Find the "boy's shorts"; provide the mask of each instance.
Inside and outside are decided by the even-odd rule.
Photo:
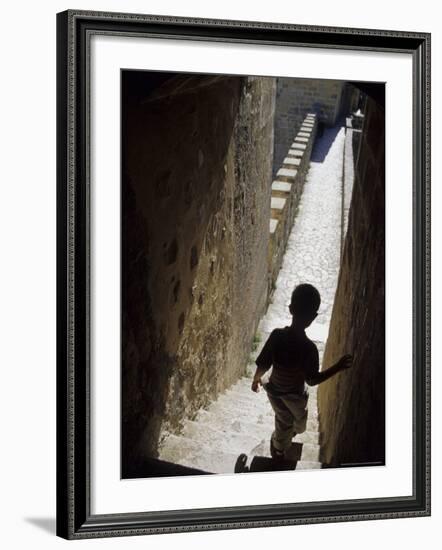
[[[265,384],[264,388],[266,391],[271,405],[275,413],[275,428],[272,437],[273,444],[275,448],[282,451],[289,448],[295,434],[299,434],[305,432],[307,424],[307,418],[308,412],[307,408],[308,398],[308,392],[306,391],[302,394],[289,394],[275,395]]]

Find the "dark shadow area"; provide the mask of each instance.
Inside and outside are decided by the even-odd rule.
[[[255,456],[252,460],[249,471],[252,472],[260,472],[283,471],[292,470],[296,469],[296,463],[288,460],[277,460],[267,457]]]
[[[301,458],[302,451],[303,447],[302,443],[293,442],[290,447],[286,453],[286,459],[292,462],[296,462],[300,460]]]
[[[41,518],[24,518],[25,521],[31,524],[52,535],[55,535],[56,531],[56,517],[43,517]]]
[[[326,157],[337,135],[343,126],[345,121],[340,119],[337,124],[333,127],[329,128],[325,127],[323,130],[322,137],[320,134],[320,127],[318,127],[318,132],[311,156],[311,162],[322,163]]]
[[[121,451],[122,477],[148,477],[152,475],[186,475],[184,469],[178,474],[157,463],[161,433],[179,435],[183,420],[206,406],[235,381],[243,371],[255,330],[255,325],[266,304],[271,159],[268,154],[272,138],[273,79],[251,79],[241,76],[199,75],[122,71],[121,92],[121,371]],[[173,463],[178,461],[173,453],[160,456]],[[147,471],[150,464],[156,471]]]
[[[172,80],[176,77],[176,73],[158,72],[151,71],[147,75],[145,70],[124,70],[122,76],[122,87],[123,95],[122,100],[127,104],[135,102],[145,101],[149,98],[153,96],[157,89],[161,89],[166,83]]]
[[[249,466],[247,464],[248,457],[244,453],[238,456],[234,471],[236,473],[265,472],[295,470],[297,463],[288,460],[274,459],[269,457],[259,456],[258,455],[253,457]]]
[[[138,461],[129,468],[125,469],[123,477],[124,479],[137,478],[160,477],[182,476],[189,475],[210,475],[213,473],[202,470],[188,467],[158,459],[152,458],[145,458]]]
[[[320,460],[324,467],[355,467],[380,466],[385,463],[385,85],[377,83],[353,83],[365,96],[360,104],[361,132],[359,139],[359,149],[355,151],[354,182],[338,282],[323,363],[328,364],[341,355],[351,353],[353,357],[352,367],[345,376],[328,381],[319,387],[317,396],[321,431],[321,451]]]
[[[171,425],[179,422],[187,400],[195,402],[195,408],[202,405],[201,398],[208,392],[214,392],[214,388],[197,389],[185,384],[181,366],[188,359],[182,351],[181,342],[187,338],[187,324],[195,325],[195,311],[203,308],[204,296],[197,276],[207,262],[206,256],[213,255],[213,236],[221,231],[217,218],[223,206],[226,185],[224,168],[234,128],[243,81],[239,78],[225,78],[215,82],[209,77],[199,75],[191,79],[192,88],[188,89],[189,78],[143,71],[122,71],[122,180],[121,187],[122,251],[121,278],[122,324],[122,477],[127,477],[127,472],[140,457],[156,457],[160,430],[165,419]],[[207,287],[218,282],[220,267],[213,264]],[[205,342],[216,350],[216,343],[202,337],[193,347],[196,353],[204,354],[197,348]],[[230,241],[226,238],[217,251],[220,257]],[[213,129],[214,116],[218,116],[218,130]],[[173,408],[167,409],[167,402],[173,400]],[[184,385],[190,395],[183,395]],[[205,335],[205,328],[201,327],[201,336]]]
[[[324,463],[322,467],[325,469],[336,468],[347,468],[362,467],[366,467],[385,466],[385,461],[375,461],[373,462],[366,462],[348,463],[344,463],[332,465],[325,464]]]
[[[302,453],[303,444],[297,443],[292,443],[291,447],[286,453],[285,459],[276,459],[269,457],[261,456],[257,455],[253,457],[249,465],[247,465],[248,459],[247,455],[243,453],[238,456],[235,466],[234,473],[261,472],[284,471],[291,470],[295,470]]]

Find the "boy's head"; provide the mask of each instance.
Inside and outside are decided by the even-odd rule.
[[[312,285],[305,283],[297,286],[293,291],[289,308],[290,312],[297,322],[305,328],[309,326],[316,317],[321,301],[320,295],[317,289]]]

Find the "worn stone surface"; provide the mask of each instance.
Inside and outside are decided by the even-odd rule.
[[[153,76],[145,79],[139,74],[123,80],[122,275],[122,411],[123,463],[136,461],[141,456],[156,456],[161,430],[178,431],[184,419],[206,404],[243,374],[257,322],[265,308],[267,292],[267,267],[273,140],[274,80],[270,78],[226,78]]]
[[[323,462],[334,467],[343,464],[385,460],[385,253],[385,196],[384,107],[368,98],[358,160],[355,169],[355,180],[341,267],[324,361],[330,365],[346,353],[353,353],[354,363],[350,370],[331,379],[320,386],[318,394]]]
[[[300,158],[296,158],[286,157],[283,162],[283,166],[286,165],[299,167],[301,163],[301,159]]]
[[[276,191],[280,191],[288,193],[290,192],[292,184],[285,182],[278,181],[274,181],[272,184],[272,190]]]
[[[292,322],[288,306],[295,285],[306,282],[316,285],[321,295],[321,306],[315,324],[325,328],[316,332],[321,332],[324,343],[331,314],[339,270],[340,250],[343,159],[345,132],[343,128],[326,129],[322,138],[317,139],[312,153],[310,165],[299,204],[298,212],[291,230],[272,300],[265,317],[260,324],[262,332],[268,333],[274,328]]]
[[[290,189],[279,188],[275,188],[275,180],[272,185],[272,198],[283,198],[287,200],[287,205],[282,212],[272,208],[272,218],[278,219],[278,224],[271,233],[269,252],[269,295],[271,296],[281,267],[282,259],[284,255],[289,237],[297,211],[305,180],[310,161],[310,157],[316,134],[316,115],[308,115],[308,119],[313,121],[312,131],[309,134],[309,138],[306,143],[301,144],[297,137],[291,146],[301,146],[303,149],[289,149],[288,156],[284,159],[282,167],[276,172],[276,183],[285,184],[290,184]],[[294,168],[292,162],[297,166]],[[296,156],[292,154],[296,152]]]
[[[186,421],[181,434],[167,434],[162,442],[160,449],[160,458],[166,461],[215,473],[233,473],[238,456],[243,453],[247,454],[249,465],[254,456],[270,458],[269,442],[274,426],[274,414],[265,392],[255,393],[251,391],[252,375],[252,367],[249,376],[245,376],[223,393],[207,407],[199,410],[194,420]],[[294,442],[298,448],[299,456],[295,469],[317,469],[321,467],[319,460],[320,453],[316,399],[316,388],[311,388],[306,432],[295,437]]]
[[[272,208],[271,216],[279,222],[271,232],[269,251],[269,295],[271,295],[281,266],[282,260],[297,211],[305,180],[309,165],[310,157],[316,134],[316,127],[314,124],[307,143],[302,144],[303,149],[290,149],[287,156],[284,160],[282,168],[279,169],[276,175],[276,179],[272,184],[272,198],[286,199],[287,203],[283,211]],[[297,140],[292,145],[301,145]],[[315,115],[309,118],[315,122]],[[294,152],[297,153],[296,157],[290,155]],[[292,162],[297,166],[294,168]],[[289,185],[289,188],[282,186]],[[279,183],[279,187],[274,186]]]
[[[307,146],[303,143],[293,142],[290,147],[292,148],[289,150],[306,150],[307,148]]]

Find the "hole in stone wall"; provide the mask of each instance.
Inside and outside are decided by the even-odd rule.
[[[165,253],[164,258],[167,265],[170,265],[176,262],[178,251],[178,245],[176,239],[173,239],[173,240],[169,245]]]
[[[198,252],[196,246],[192,246],[190,256],[190,268],[191,270],[195,268],[198,264]]]
[[[185,315],[184,313],[181,313],[178,320],[178,329],[180,334],[182,333],[184,329]]]

